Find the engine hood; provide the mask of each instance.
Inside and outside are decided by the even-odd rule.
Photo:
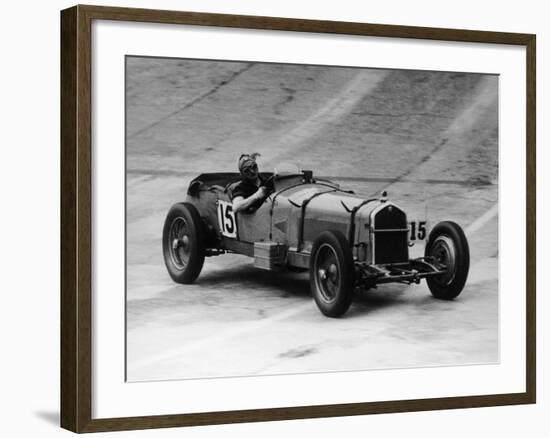
[[[381,210],[386,206],[395,205],[383,199],[372,198],[368,199],[341,190],[335,185],[313,183],[290,187],[275,195],[272,223],[273,234],[278,236],[278,240],[282,239],[280,233],[284,233],[284,237],[288,246],[303,251],[310,251],[313,242],[320,233],[327,230],[340,232],[349,239],[354,247],[361,242],[368,243],[371,221],[375,216],[373,212]]]
[[[355,213],[356,217],[363,216],[368,217],[371,211],[387,201],[374,198],[368,199],[339,189],[328,185],[314,184],[309,184],[290,189],[280,194],[280,199],[287,199],[289,203],[295,207],[300,207],[305,203],[307,204],[306,211],[306,218],[317,217],[321,217],[325,219],[334,218],[344,218],[349,220],[352,211],[357,210]]]

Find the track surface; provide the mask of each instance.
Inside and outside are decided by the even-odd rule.
[[[498,78],[458,73],[395,71],[138,58],[127,58],[127,376],[129,381],[256,375],[488,363],[498,362]],[[308,274],[280,274],[253,269],[251,259],[234,254],[207,259],[198,281],[192,285],[177,285],[170,280],[162,261],[161,234],[165,214],[173,203],[184,200],[187,183],[200,172],[235,171],[237,158],[242,152],[261,152],[260,167],[265,170],[295,166],[309,168],[367,196],[385,189],[413,220],[428,217],[430,225],[447,218],[462,224],[470,240],[471,272],[465,291],[453,302],[433,300],[424,282],[419,286],[388,285],[357,295],[349,312],[342,319],[323,318],[309,295]],[[421,255],[423,245],[414,246],[412,255]]]

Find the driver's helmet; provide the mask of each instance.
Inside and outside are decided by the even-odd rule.
[[[246,179],[250,179],[252,180],[257,178],[259,172],[257,163],[256,158],[261,154],[255,153],[250,154],[242,154],[239,158],[238,165],[239,171],[242,177]]]

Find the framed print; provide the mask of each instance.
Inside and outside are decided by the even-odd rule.
[[[535,35],[525,34],[88,6],[76,6],[61,12],[61,426],[76,433],[535,403]]]

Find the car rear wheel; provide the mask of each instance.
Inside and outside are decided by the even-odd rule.
[[[313,245],[310,261],[310,286],[313,297],[321,312],[327,317],[340,317],[350,308],[354,289],[354,265],[351,247],[343,234],[338,231],[325,231],[318,236]]]
[[[163,252],[165,264],[169,274],[175,282],[184,284],[191,283],[198,277],[203,266],[205,255],[205,249],[204,242],[205,238],[204,225],[197,210],[192,204],[186,203],[176,203],[170,210],[165,220],[163,231]]]
[[[446,271],[445,273],[427,278],[428,287],[435,298],[446,300],[451,300],[457,297],[463,289],[466,282],[469,270],[469,248],[467,240],[461,227],[457,224],[450,221],[438,223],[431,232],[426,246],[425,253],[425,257],[431,257],[436,268]]]

